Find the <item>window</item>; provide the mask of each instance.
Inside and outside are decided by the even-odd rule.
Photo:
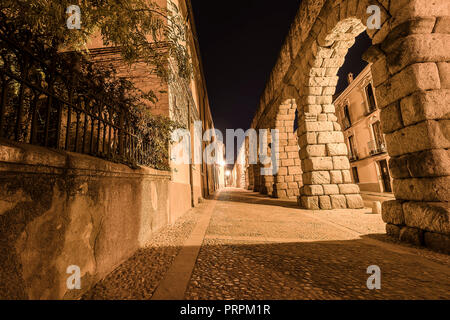
[[[348,137],[348,141],[350,154],[349,156],[351,160],[352,160],[356,159],[357,155],[356,156],[356,151],[354,143],[354,137],[353,135]]]
[[[349,110],[349,106],[347,105],[345,105],[343,109],[344,114],[343,123],[344,129],[346,129],[350,128],[352,124],[351,122]]]
[[[353,177],[355,183],[360,183],[360,181],[357,167],[352,167],[352,171]]]
[[[293,130],[294,134],[298,128],[298,111],[296,108],[295,112],[294,127],[293,126],[294,132]]]
[[[376,103],[373,88],[371,83],[370,83],[366,86],[365,90],[368,104],[369,111],[370,113],[376,110]]]
[[[384,140],[381,131],[380,121],[376,121],[376,122],[372,124],[372,127],[374,135],[376,145],[378,149],[382,149],[382,148],[384,145]]]
[[[368,144],[370,155],[373,155],[381,153],[386,152],[386,149],[383,135],[381,131],[381,128],[380,121],[377,121],[372,124],[372,130],[374,139],[370,141],[369,142]]]

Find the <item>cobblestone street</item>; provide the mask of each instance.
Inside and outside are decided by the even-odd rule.
[[[226,189],[217,195],[215,199],[207,201],[181,218],[173,227],[166,228],[157,234],[149,247],[141,250],[94,287],[84,298],[91,299],[329,299],[449,299],[450,279],[449,256],[427,250],[398,243],[384,235],[384,225],[379,215],[370,214],[370,209],[357,210],[309,211],[298,209],[294,201],[283,201],[262,196],[256,193],[235,189]],[[381,290],[368,290],[365,284],[369,275],[366,271],[369,265],[378,265],[381,269]],[[203,231],[200,225],[201,220],[204,225]]]

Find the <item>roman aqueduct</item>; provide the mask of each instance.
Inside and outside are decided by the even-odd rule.
[[[384,132],[390,157],[390,167],[394,180],[394,192],[396,200],[383,203],[383,218],[387,225],[387,233],[407,241],[424,243],[430,246],[450,247],[449,199],[450,167],[450,0],[303,0],[268,81],[252,123],[252,129],[278,129],[280,137],[277,159],[279,170],[275,176],[260,175],[261,164],[249,165],[247,175],[249,188],[275,197],[287,197],[298,196],[300,206],[310,210],[349,208],[362,208],[363,204],[358,186],[352,183],[346,145],[332,102],[338,80],[337,73],[343,63],[348,50],[360,33],[367,32],[372,40],[372,46],[364,55],[364,59],[372,64],[373,79]],[[367,29],[368,9],[373,4],[381,8],[381,29]],[[292,131],[296,110],[298,110],[298,124],[297,137]]]

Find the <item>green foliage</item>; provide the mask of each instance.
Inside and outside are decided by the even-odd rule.
[[[155,116],[149,113],[146,108],[141,108],[137,109],[134,109],[135,113],[135,117],[133,117],[134,125],[138,129],[137,134],[141,141],[148,141],[149,145],[149,152],[142,148],[139,148],[141,154],[144,155],[143,160],[140,164],[162,170],[170,170],[169,156],[169,145],[173,142],[171,139],[171,133],[176,129],[181,127],[180,124],[162,116]]]
[[[142,155],[142,159],[139,164],[162,170],[170,170],[169,155],[169,147],[172,142],[171,135],[174,130],[179,128],[183,128],[183,125],[164,116],[151,114],[147,106],[144,105],[140,102],[143,94],[139,89],[136,89],[130,81],[125,79],[118,79],[109,82],[109,94],[113,97],[120,100],[128,111],[127,125],[134,129],[134,135],[137,136],[140,143],[138,146],[138,152]],[[110,73],[108,79],[114,79]],[[146,147],[143,146],[142,142],[147,143]]]
[[[144,165],[164,170],[169,170],[169,149],[172,131],[182,126],[166,117],[151,115],[144,100],[156,103],[157,99],[154,91],[144,92],[139,89],[128,79],[119,78],[113,66],[101,65],[90,61],[85,48],[86,41],[95,33],[100,32],[105,43],[119,47],[123,58],[129,63],[144,61],[148,64],[150,71],[167,81],[171,75],[169,59],[177,62],[179,77],[190,77],[190,66],[187,51],[184,45],[184,23],[174,6],[170,12],[149,1],[143,0],[108,1],[98,0],[79,1],[82,15],[82,30],[68,30],[66,24],[66,8],[73,3],[63,0],[3,0],[0,5],[0,33],[36,57],[43,59],[41,64],[30,66],[28,75],[34,85],[48,89],[49,74],[57,75],[53,88],[58,97],[64,100],[68,99],[68,88],[72,88],[75,100],[79,97],[93,97],[110,105],[126,110],[126,127],[131,128],[138,141],[139,162],[129,164],[133,166]],[[9,47],[3,45],[0,49],[0,69],[7,66],[11,72],[19,76],[23,59],[20,52],[12,52]],[[11,101],[18,97],[12,81],[11,86]],[[112,161],[127,163],[127,159],[118,159],[118,155],[113,155]],[[110,120],[118,123],[118,115]],[[24,121],[23,126],[29,126],[28,122]]]
[[[35,0],[1,0],[0,9],[3,19],[14,21],[16,26],[30,31],[44,43],[60,50],[72,50],[87,53],[86,45],[94,34],[99,34],[106,45],[118,47],[124,60],[130,64],[139,61],[143,61],[147,63],[150,72],[166,80],[171,77],[168,60],[173,59],[176,63],[179,75],[185,78],[189,77],[191,73],[190,61],[186,47],[185,24],[176,6],[172,2],[168,2],[168,8],[164,8],[149,0]],[[75,3],[81,10],[81,29],[68,29],[66,23],[70,14],[66,14],[66,9]]]

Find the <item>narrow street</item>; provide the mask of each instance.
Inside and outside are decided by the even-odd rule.
[[[84,295],[84,299],[187,299],[191,300],[216,299],[450,299],[450,256],[396,242],[385,235],[385,227],[380,215],[371,214],[371,209],[355,210],[311,211],[298,209],[296,202],[269,198],[256,193],[239,189],[225,189],[216,195],[214,199],[207,200],[180,218],[174,226],[164,228],[154,236],[148,247],[139,251]],[[369,290],[365,284],[368,278],[367,267],[377,265],[381,270],[381,290]]]
[[[296,312],[305,306],[304,300],[416,300],[450,300],[450,51],[450,0],[362,0],[206,1],[194,0],[60,1],[31,1],[1,0],[0,23],[0,300],[137,300],[154,315],[159,311],[171,319],[205,316],[220,319],[226,316],[269,316],[264,301],[276,300],[270,319],[287,318],[278,311]],[[409,307],[397,308],[403,318]]]

